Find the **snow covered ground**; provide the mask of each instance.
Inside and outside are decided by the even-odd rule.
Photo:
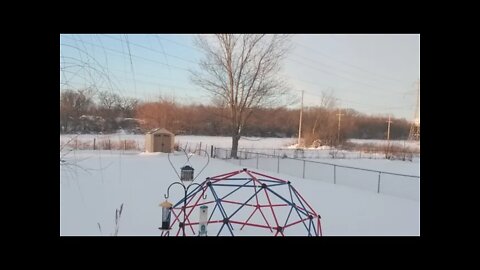
[[[348,141],[353,143],[360,144],[365,144],[382,145],[386,145],[389,143],[392,145],[401,147],[405,147],[415,149],[420,149],[420,141],[416,141],[392,140],[388,141],[386,140],[382,140],[362,139],[349,139]]]
[[[158,205],[163,201],[168,185],[179,179],[168,162],[167,154],[162,153],[146,154],[133,151],[87,151],[72,151],[65,156],[66,163],[60,166],[60,235],[111,235],[114,230],[115,211],[124,202],[118,235],[160,235],[158,228],[161,223],[161,209]],[[420,235],[420,202],[416,199],[388,195],[388,192],[378,194],[374,191],[343,185],[340,181],[335,184],[331,181],[320,181],[315,178],[316,173],[305,175],[305,179],[300,176],[289,176],[282,169],[278,175],[275,171],[256,169],[256,163],[237,165],[218,159],[211,159],[210,163],[195,182],[202,182],[206,177],[217,175],[247,167],[252,170],[290,181],[293,185],[322,217],[322,228],[324,236],[341,235]],[[369,162],[354,165],[371,167],[380,170],[412,171],[405,165],[400,165],[387,160],[372,160]],[[198,173],[206,161],[205,157],[195,156],[189,160]],[[170,193],[171,202],[176,202],[182,198],[183,190],[173,186]],[[171,159],[178,168],[185,164],[184,156],[177,155]],[[265,139],[257,141],[246,141],[248,148],[251,144],[264,146],[271,141]],[[272,138],[271,144],[283,144],[283,139]],[[257,235],[259,232],[246,230],[242,235]],[[334,160],[340,164],[351,164],[352,160]],[[266,229],[261,235],[274,235]],[[299,169],[286,164],[281,168]],[[223,142],[216,137],[215,145]],[[353,179],[348,181],[355,181],[357,174],[352,174]],[[191,136],[177,136],[175,140],[183,138]],[[292,235],[301,235],[300,230]],[[224,143],[231,143],[227,137]],[[202,143],[209,143],[202,138]],[[203,136],[193,136],[199,139]]]
[[[178,143],[181,147],[189,146],[193,149],[202,145],[202,149],[205,149],[205,146],[209,147],[213,144],[215,147],[226,148],[231,147],[232,139],[231,137],[219,136],[206,136],[184,135],[177,135],[175,138],[175,143]],[[116,134],[96,135],[98,134],[62,135],[60,137],[60,141],[62,145],[72,138],[76,137],[78,141],[86,142],[93,146],[94,137],[97,141],[97,143],[101,140],[110,140],[115,141],[132,140],[136,142],[140,149],[144,150],[145,135],[132,135],[120,133]],[[239,142],[239,148],[285,148],[295,142],[295,139],[289,138],[268,138],[246,137],[242,137]]]

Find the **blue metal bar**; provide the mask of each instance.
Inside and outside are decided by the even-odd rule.
[[[217,234],[217,238],[219,236],[225,224],[226,223],[223,223]]]
[[[293,197],[291,202],[290,202],[287,200],[282,196],[271,189],[267,187],[268,190],[285,202],[290,205],[293,206],[294,202]],[[308,214],[306,211],[304,214],[304,210],[300,209],[297,210],[302,211],[303,214],[308,215]],[[290,184],[289,187],[290,189]]]
[[[284,227],[285,227],[288,222],[288,220],[294,207],[293,205],[292,205],[286,220],[285,221],[283,228]]]
[[[227,218],[227,214],[221,202],[221,201],[212,186],[210,185],[211,190],[214,195],[215,201],[217,202],[219,209],[221,212],[223,217],[226,218]],[[233,226],[229,223],[228,222],[228,227],[233,236],[233,232],[230,230],[233,230]]]
[[[267,186],[270,187],[284,185],[288,185],[288,183],[278,183],[277,181],[277,184],[272,184]]]
[[[310,215],[308,208],[306,208],[304,204],[303,204],[301,199],[300,199],[296,193],[297,192],[293,192],[300,203],[307,213],[307,215]],[[290,188],[292,188],[291,185]],[[294,191],[296,191],[295,189]]]
[[[228,196],[232,194],[236,191],[241,188],[241,186],[237,188],[232,191],[223,197],[221,198],[224,199]],[[248,184],[249,182],[253,181],[251,178],[250,180],[244,183],[244,185]]]
[[[308,231],[308,229],[303,219],[300,215],[299,210],[297,207],[294,207],[300,219],[301,221],[302,219],[302,222],[306,230]]]
[[[210,189],[215,199],[215,201],[217,204],[221,213],[224,218],[228,218],[227,217],[226,211],[223,208],[220,202],[221,201],[212,186],[210,186]]]
[[[310,228],[312,228],[312,222],[313,218],[309,220],[311,221],[308,223],[308,236],[312,236],[312,233],[310,233]]]
[[[215,210],[216,210],[217,206],[217,204],[215,204],[215,205],[212,212],[211,213],[209,218],[207,222],[207,223],[210,222],[211,219],[213,215]]]
[[[299,210],[296,206],[294,207],[299,217],[307,231],[308,231],[308,229],[304,221],[303,222],[303,218],[300,215],[299,211],[300,209]],[[294,193],[296,192],[293,192],[297,198],[299,200],[298,196]],[[290,184],[289,187],[290,190],[292,188]],[[305,206],[304,209],[306,209]],[[308,214],[305,215],[308,216]],[[293,200],[292,201],[293,203]],[[303,207],[303,204],[302,205]]]
[[[315,226],[315,222],[313,222],[313,218],[311,224],[312,224],[313,230],[315,234],[315,236],[318,236],[317,231]]]
[[[250,198],[246,201],[236,210],[229,216],[229,219],[233,217],[233,215],[234,215],[242,208],[254,197],[263,189],[259,188]]]

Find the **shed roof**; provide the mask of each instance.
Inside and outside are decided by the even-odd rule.
[[[157,129],[153,129],[146,133],[149,134],[166,134],[174,136],[174,134],[164,128],[155,128]]]

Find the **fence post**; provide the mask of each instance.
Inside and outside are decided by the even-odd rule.
[[[280,156],[277,156],[277,173],[279,173],[279,166],[280,160]]]
[[[305,165],[306,161],[304,159],[303,162],[303,173],[302,177],[305,178]]]
[[[334,165],[334,184],[336,184],[336,165]]]
[[[377,193],[381,192],[380,191],[380,186],[381,172],[379,172],[378,179]]]
[[[111,146],[110,139],[108,141],[108,150],[111,150]]]
[[[93,150],[97,150],[95,148],[95,144],[96,140],[94,137],[93,142]]]
[[[257,151],[256,156],[256,168],[258,169],[259,158],[259,154]]]
[[[214,158],[216,157],[213,155],[213,150],[214,152],[213,148],[214,149],[213,145],[211,145],[211,155],[210,156]]]

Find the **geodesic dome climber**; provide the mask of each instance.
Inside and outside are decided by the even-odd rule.
[[[320,216],[293,186],[290,181],[284,180],[245,169],[239,170],[207,178],[190,192],[183,199],[172,205],[164,204],[167,208],[163,208],[172,220],[168,220],[170,227],[166,228],[167,224],[161,223],[166,226],[162,231],[161,236],[175,235],[180,236],[184,225],[186,235],[211,236],[269,235],[274,236],[322,236]]]

